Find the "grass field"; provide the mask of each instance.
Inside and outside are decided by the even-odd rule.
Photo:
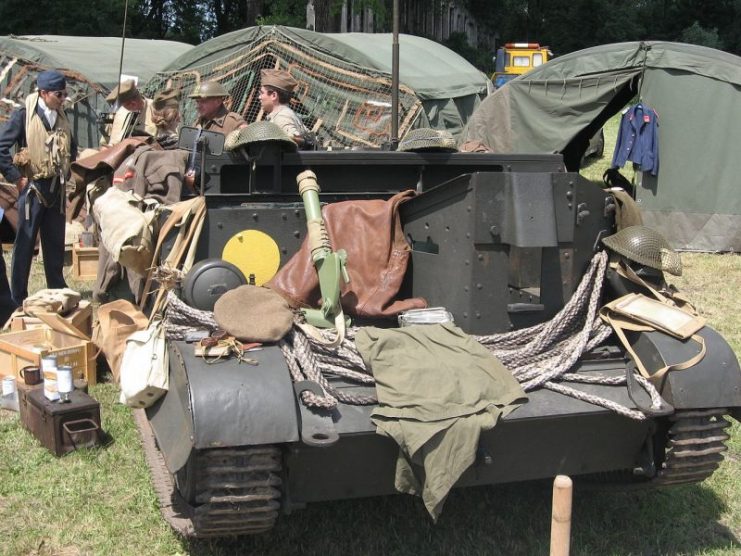
[[[129,409],[116,403],[116,388],[104,382],[90,391],[101,402],[103,426],[113,441],[103,449],[85,450],[56,459],[20,426],[17,414],[0,410],[0,555],[139,555],[181,554],[204,555],[249,554],[385,555],[541,555],[548,554],[551,484],[547,481],[457,490],[450,495],[438,524],[432,524],[419,500],[406,495],[316,504],[290,516],[282,516],[272,532],[256,537],[216,542],[187,542],[174,535],[160,516]],[[741,554],[741,432],[734,422],[729,452],[719,471],[703,484],[646,492],[614,493],[575,491],[572,537],[572,555],[697,555],[728,556]],[[741,300],[737,293],[741,278],[741,257],[733,255],[683,254],[684,275],[674,283],[688,294],[708,321],[726,337],[737,354],[741,354]],[[584,171],[590,178],[597,179],[604,168],[604,160]],[[70,283],[89,297],[90,283]],[[614,136],[608,128],[606,154],[611,153]],[[38,287],[42,274],[35,266],[34,279]]]

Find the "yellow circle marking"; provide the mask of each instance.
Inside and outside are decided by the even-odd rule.
[[[280,254],[278,244],[267,234],[257,230],[243,230],[231,237],[226,244],[222,253],[222,259],[235,265],[240,269],[248,281],[251,273],[255,275],[255,285],[262,285],[270,280],[277,272],[280,262]]]

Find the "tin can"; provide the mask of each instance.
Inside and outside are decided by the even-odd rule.
[[[74,388],[73,383],[72,366],[59,366],[57,369],[57,388],[60,399],[59,402],[70,402],[70,394]]]
[[[15,411],[19,411],[19,401],[15,377],[11,376],[3,377],[0,401],[0,407],[4,409]]]
[[[14,394],[17,390],[15,377],[11,376],[3,377],[2,384],[2,396],[10,395]]]
[[[41,357],[41,366],[44,382],[44,395],[51,401],[56,401],[60,399],[57,380],[57,358],[54,356]]]

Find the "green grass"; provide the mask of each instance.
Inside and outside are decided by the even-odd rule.
[[[261,536],[215,542],[183,541],[172,532],[161,518],[129,409],[116,403],[116,389],[107,382],[91,388],[91,394],[101,402],[103,427],[114,441],[103,449],[78,451],[56,459],[20,426],[17,414],[0,410],[0,555],[153,554],[187,554],[210,555],[244,554],[397,555],[547,555],[549,542],[551,482],[546,481],[457,490],[451,493],[439,522],[433,525],[418,499],[403,495],[308,505],[306,509],[280,518],[274,530]],[[734,423],[726,460],[717,472],[703,484],[636,493],[593,493],[576,489],[573,508],[572,555],[697,555],[728,556],[741,554],[741,436],[738,423]],[[724,335],[738,355],[741,349],[741,300],[733,291],[741,281],[741,257],[734,255],[683,254],[684,275],[674,283],[687,293],[707,320]],[[603,160],[585,169],[586,176],[599,181],[607,161]],[[609,158],[615,134],[608,129],[604,159]],[[90,283],[69,283],[89,298]],[[39,288],[44,273],[35,264],[33,283]]]

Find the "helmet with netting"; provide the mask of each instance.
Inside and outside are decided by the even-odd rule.
[[[189,97],[197,99],[199,98],[222,97],[226,97],[230,95],[222,84],[216,81],[203,81]]]
[[[603,238],[603,242],[608,248],[634,262],[678,276],[682,274],[682,267],[680,255],[673,250],[665,238],[657,231],[643,225],[638,225],[625,228],[610,236]]]
[[[263,120],[252,123],[241,129],[236,130],[227,135],[224,146],[225,150],[234,150],[242,146],[247,147],[255,145],[260,143],[271,142],[279,144],[283,151],[297,151],[297,145],[293,139],[279,126],[272,122]]]
[[[409,131],[400,142],[398,146],[398,151],[413,152],[457,152],[457,145],[455,140],[450,132],[446,130],[440,130],[428,128],[420,128]]]

